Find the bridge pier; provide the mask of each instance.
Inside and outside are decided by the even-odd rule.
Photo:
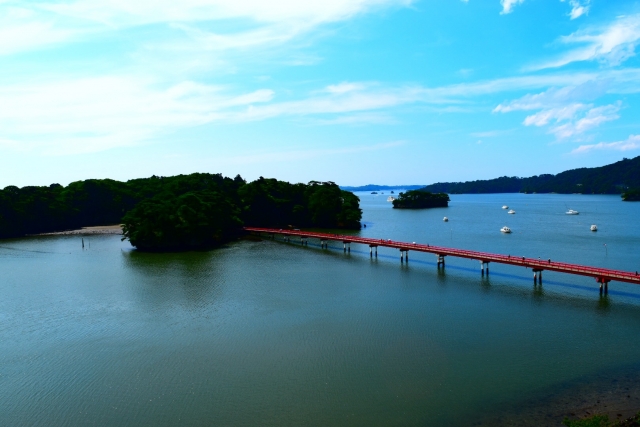
[[[485,268],[486,270],[486,274],[489,275],[489,261],[480,260],[481,270],[481,275],[484,276],[485,272]]]
[[[437,264],[438,268],[439,268],[441,264],[444,269],[445,265],[445,255],[439,254],[436,255],[437,259]]]
[[[373,257],[373,248],[375,248],[375,256],[377,259],[378,255],[378,245],[372,244],[369,245],[370,249],[370,257]]]
[[[534,285],[537,281],[538,284],[542,284],[542,269],[533,268],[534,276]]]
[[[409,261],[408,254],[408,249],[404,249],[402,248],[400,249],[401,259],[401,263],[405,261],[405,258],[407,263]]]
[[[599,290],[600,294],[603,294],[603,290],[604,290],[604,294],[608,294],[608,284],[610,281],[610,279],[603,277],[597,277],[596,280],[600,285]]]
[[[350,242],[346,241],[343,241],[343,250],[345,253],[348,252],[350,253]]]

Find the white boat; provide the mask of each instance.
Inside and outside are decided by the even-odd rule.
[[[597,227],[594,223],[594,225],[591,225],[590,230],[593,231],[597,231]]]
[[[510,208],[506,205],[504,205],[503,204],[502,209],[508,209]]]
[[[509,209],[508,214],[514,214],[517,212],[514,210],[510,210]]]
[[[579,213],[580,212],[570,209],[565,213],[568,215],[578,215]]]
[[[387,199],[387,202],[392,202],[396,199],[392,196],[389,196]]]
[[[444,222],[448,222],[449,221],[447,217],[444,217],[443,220]]]
[[[499,230],[503,233],[511,233],[511,229],[509,227],[505,226],[504,226]]]

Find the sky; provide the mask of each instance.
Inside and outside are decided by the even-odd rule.
[[[618,0],[147,0],[0,0],[0,186],[46,185],[95,178],[127,179],[204,172],[255,179],[261,176],[296,182],[333,181],[341,185],[386,184],[421,184],[555,173],[574,168],[599,166],[640,155],[640,63],[636,53],[640,39],[640,1]]]

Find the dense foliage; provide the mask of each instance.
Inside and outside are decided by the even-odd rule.
[[[622,195],[623,202],[624,201],[640,201],[640,189],[633,189],[625,191]]]
[[[441,207],[448,207],[448,203],[450,199],[448,195],[443,193],[437,193],[435,194],[420,190],[412,190],[399,193],[398,197],[393,202],[393,208],[406,209],[415,209]]]
[[[293,184],[273,179],[261,178],[242,187],[238,192],[243,208],[242,216],[246,224],[257,226],[283,226],[295,225],[305,227],[343,228],[360,228],[361,211],[359,207],[359,198],[352,193],[342,190],[333,182],[322,183],[313,181],[308,184]]]
[[[65,187],[55,183],[48,187],[7,187],[0,191],[0,238],[12,237],[98,225],[124,223],[125,236],[134,246],[149,250],[163,250],[212,246],[232,238],[243,224],[248,226],[359,228],[361,216],[358,197],[349,192],[343,191],[333,182],[312,182],[308,184],[295,184],[264,178],[248,183],[239,176],[233,179],[217,174],[192,174],[169,177],[154,177],[123,182],[111,180],[90,180],[74,182]]]
[[[424,187],[424,191],[439,192],[445,192],[450,194],[477,193],[511,193],[515,192],[534,193],[560,193],[569,194],[573,193],[592,194],[620,194],[629,188],[640,188],[640,156],[633,159],[624,159],[616,163],[596,168],[583,168],[566,171],[556,175],[546,174],[527,178],[511,177],[504,177],[488,180],[481,180],[465,182],[437,183]]]

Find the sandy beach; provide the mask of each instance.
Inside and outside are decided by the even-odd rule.
[[[37,234],[41,236],[52,235],[100,235],[109,234],[122,235],[122,225],[106,225],[102,226],[82,227],[81,229],[60,231],[58,232],[43,233]]]

